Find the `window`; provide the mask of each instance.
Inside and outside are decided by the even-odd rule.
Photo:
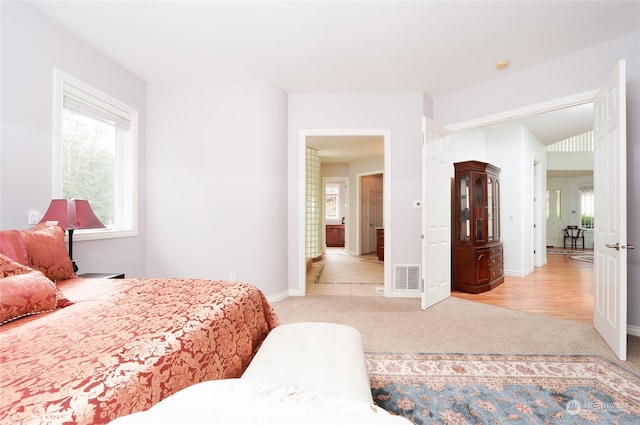
[[[92,233],[94,237],[132,236],[137,234],[137,168],[138,112],[129,106],[56,69],[55,82],[55,137],[54,198],[72,198],[88,200],[99,219],[107,226],[107,230],[93,231],[78,231],[79,236]]]
[[[594,228],[594,195],[593,186],[580,186],[579,190],[580,208],[581,223],[581,227],[586,228]]]
[[[329,183],[325,185],[325,219],[338,219],[340,216],[339,200],[340,184],[334,183]]]

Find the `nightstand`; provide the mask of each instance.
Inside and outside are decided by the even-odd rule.
[[[122,279],[126,278],[124,273],[81,273],[83,274],[78,274],[77,277],[86,278],[96,278],[117,279]]]

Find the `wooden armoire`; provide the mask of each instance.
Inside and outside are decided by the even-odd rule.
[[[500,169],[488,163],[476,161],[454,163],[455,175],[452,197],[452,289],[468,293],[478,293],[490,290],[504,282],[503,265],[503,244],[500,238]]]

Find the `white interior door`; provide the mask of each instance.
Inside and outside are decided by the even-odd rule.
[[[546,245],[554,247],[564,247],[564,227],[566,227],[563,221],[564,219],[564,209],[563,205],[564,193],[564,188],[550,184],[547,184],[547,190],[546,194],[547,198],[547,206],[548,216],[546,222]]]
[[[377,242],[376,241],[377,236],[376,227],[383,227],[383,193],[380,191],[375,191],[373,190],[369,192],[369,216],[370,220],[369,235],[369,252],[376,251]]]
[[[594,166],[595,220],[594,239],[595,271],[594,326],[621,361],[627,359],[627,248],[633,248],[627,244],[626,159],[626,82],[625,61],[620,61],[596,96],[594,103]]]
[[[422,268],[423,272],[422,295],[422,308],[425,309],[449,297],[451,293],[451,190],[452,165],[449,156],[449,147],[448,132],[423,116],[423,125],[422,220]]]

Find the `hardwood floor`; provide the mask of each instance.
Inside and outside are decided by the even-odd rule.
[[[556,318],[565,319],[593,325],[594,276],[593,263],[575,260],[568,255],[547,254],[547,264],[543,267],[535,268],[534,272],[524,278],[506,277],[504,283],[490,291],[479,294],[469,294],[452,291],[452,296],[479,302]],[[383,296],[382,292],[375,291],[383,284],[371,285],[338,283],[334,284],[314,284],[315,272],[313,268],[307,275],[307,295],[322,295]],[[344,279],[340,282],[361,282],[365,272],[362,268],[363,261],[358,261],[358,257],[335,257],[343,260],[353,259],[350,273],[357,275],[359,280],[351,278],[344,272]],[[327,267],[335,267],[335,262],[325,262]],[[382,266],[378,272],[382,280]],[[582,249],[575,252],[580,255]],[[375,279],[370,282],[382,282]],[[589,254],[594,251],[584,251]]]
[[[547,263],[544,267],[536,268],[534,272],[523,278],[505,276],[505,282],[492,290],[481,294],[467,294],[452,290],[452,296],[469,300],[552,317],[570,320],[593,325],[594,275],[594,267],[593,263],[571,259],[569,255],[561,255],[547,254]]]

